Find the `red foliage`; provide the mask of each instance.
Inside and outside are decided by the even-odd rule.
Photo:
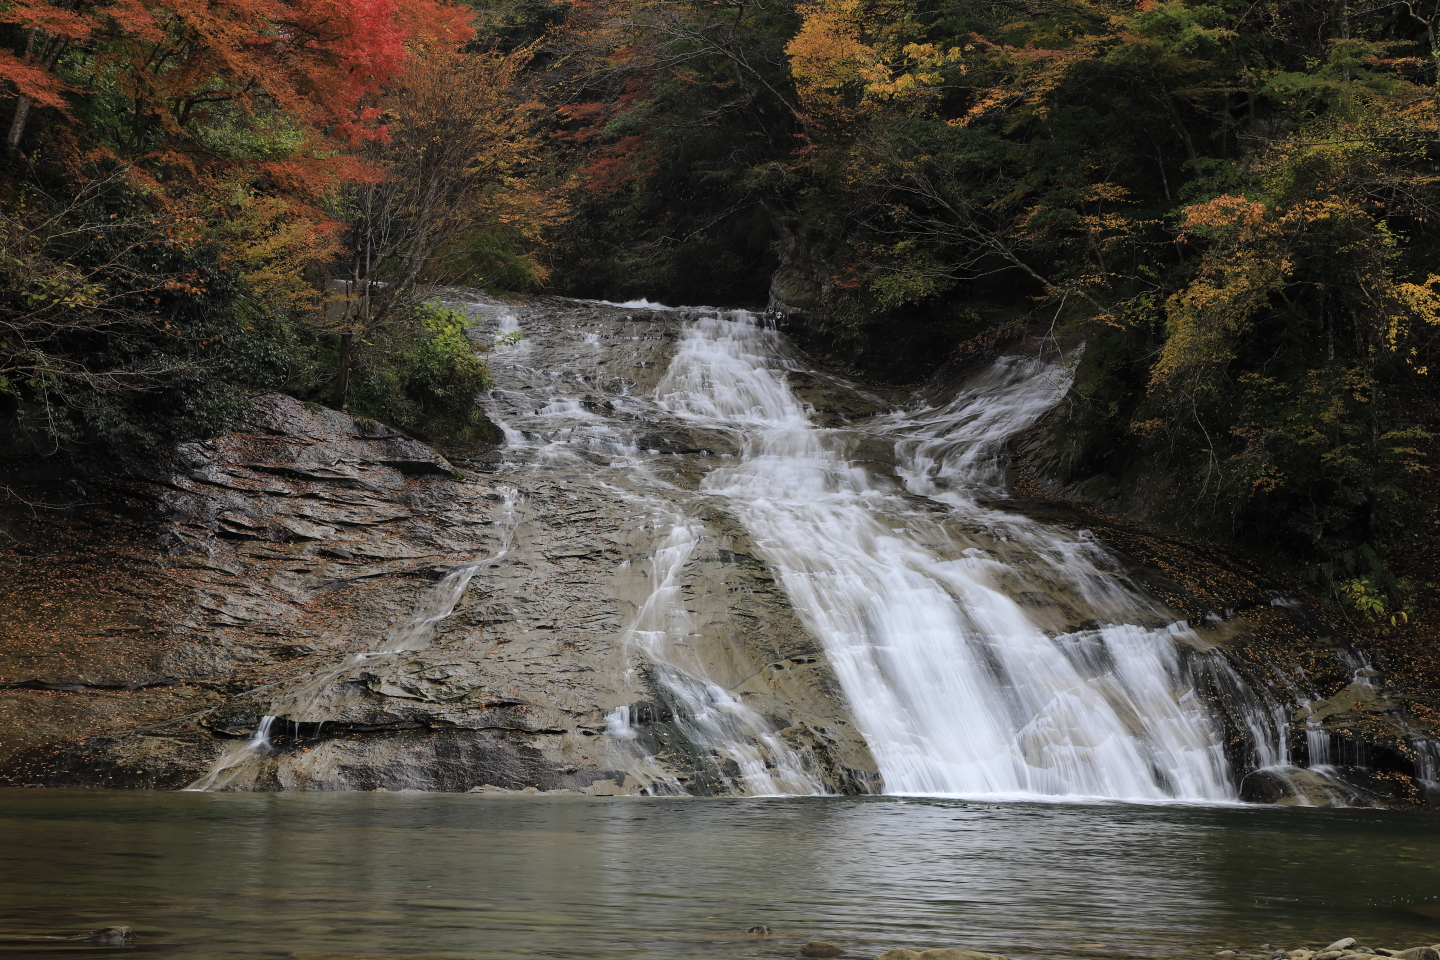
[[[654,171],[655,159],[646,148],[651,144],[648,137],[633,134],[614,139],[607,133],[606,126],[650,95],[650,76],[648,72],[627,82],[618,96],[613,99],[563,105],[556,108],[566,124],[564,128],[552,134],[555,138],[591,148],[590,160],[581,170],[585,190],[596,197],[609,196],[632,184],[645,181]]]
[[[80,46],[91,56],[90,69],[115,77],[138,118],[129,144],[109,144],[108,150],[147,167],[200,175],[224,173],[242,165],[285,180],[309,195],[340,178],[358,175],[361,169],[338,153],[345,147],[386,135],[378,113],[367,102],[404,69],[410,46],[455,46],[473,37],[467,11],[440,0],[13,0],[0,6],[0,23],[17,27],[26,48],[0,54],[0,88],[68,114],[68,102],[82,91],[70,89],[55,69],[59,51]],[[248,124],[262,133],[264,119],[277,117],[298,130],[304,143],[281,161],[219,155],[196,144],[196,134],[222,107],[233,110],[226,122]]]

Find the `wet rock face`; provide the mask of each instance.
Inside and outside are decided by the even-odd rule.
[[[85,465],[60,478],[12,463],[1,482],[51,497],[43,508],[12,503],[0,519],[13,544],[0,554],[0,616],[23,641],[0,646],[0,782],[9,784],[294,789],[740,793],[777,789],[862,793],[879,788],[878,771],[826,652],[802,623],[733,505],[702,482],[742,455],[742,436],[700,416],[682,417],[654,400],[694,312],[541,299],[512,308],[452,290],[447,301],[474,317],[473,336],[487,343],[514,329],[524,336],[489,353],[494,389],[482,402],[508,438],[503,446],[453,462],[381,425],[277,396],[262,396],[232,434],[139,462]],[[1278,691],[1295,738],[1293,756],[1317,763],[1326,743],[1307,733],[1353,731],[1371,771],[1338,788],[1329,778],[1266,770],[1242,723],[1227,726],[1225,748],[1245,799],[1285,803],[1418,803],[1418,758],[1404,756],[1395,697],[1345,669],[1340,641],[1312,630],[1230,562],[1046,500],[1019,498],[1001,504],[1060,526],[1090,528],[1121,552],[1116,569],[1157,598],[1149,628],[1190,617],[1199,694],[1238,716],[1245,684],[1261,689],[1282,652],[1320,692]],[[865,424],[913,398],[862,387],[793,359],[784,379],[816,425],[842,431],[850,466],[893,483],[897,445]],[[989,545],[997,584],[1053,633],[1097,631],[1096,607],[1071,585],[1052,581],[987,525],[914,497],[914,523],[948,524],[959,540]],[[84,489],[53,495],[77,475]]]
[[[102,649],[80,668],[62,650],[6,666],[3,722],[31,733],[0,759],[0,783],[184,787],[247,744],[264,716],[275,715],[268,747],[251,753],[215,785],[232,789],[382,789],[635,792],[659,782],[691,792],[733,791],[734,766],[694,743],[683,705],[670,702],[630,630],[654,588],[652,560],[677,516],[689,517],[698,539],[675,579],[694,626],[686,656],[806,760],[825,790],[869,790],[875,772],[831,672],[736,522],[713,504],[698,515],[691,493],[708,468],[738,453],[732,436],[663,414],[649,399],[687,317],[684,313],[540,302],[520,312],[524,340],[490,355],[496,387],[486,404],[512,440],[499,450],[456,464],[383,426],[279,396],[262,396],[235,433],[129,467],[121,495],[141,506],[147,533],[130,570],[111,575],[121,596],[149,582],[145,664],[106,671]],[[476,314],[476,337],[492,339],[506,310],[460,297],[455,304]],[[634,705],[626,751],[615,751],[605,731],[617,709]],[[427,622],[457,569],[472,574],[444,615]],[[126,702],[102,702],[101,682],[130,692]]]

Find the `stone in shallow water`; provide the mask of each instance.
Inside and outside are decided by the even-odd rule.
[[[974,951],[951,948],[932,949],[920,951],[902,948],[889,950],[879,955],[875,960],[1009,960],[1003,956]]]
[[[805,944],[799,951],[802,956],[811,957],[833,957],[840,956],[844,953],[843,949],[832,943],[821,941],[812,941]]]
[[[93,931],[85,938],[87,942],[103,945],[116,946],[122,946],[133,937],[133,931],[127,926],[112,926]]]

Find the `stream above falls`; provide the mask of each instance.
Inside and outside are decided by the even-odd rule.
[[[484,797],[428,794],[209,793],[3,790],[0,807],[0,954],[40,957],[77,950],[76,944],[39,940],[121,923],[136,929],[135,952],[184,960],[239,958],[618,958],[648,960],[790,957],[808,939],[833,940],[858,959],[895,947],[961,947],[1021,958],[1213,958],[1220,949],[1266,958],[1260,944],[1292,948],[1353,936],[1374,947],[1401,948],[1440,941],[1440,824],[1431,813],[1234,806],[981,802],[892,798],[693,799]],[[759,923],[777,935],[757,940],[743,933]]]

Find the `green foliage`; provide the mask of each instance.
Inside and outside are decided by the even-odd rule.
[[[392,311],[386,322],[358,344],[347,406],[354,413],[386,422],[452,446],[497,441],[497,431],[479,409],[475,399],[490,387],[488,367],[467,335],[468,321],[464,314],[429,303]]]
[[[1381,631],[1407,623],[1414,610],[1420,585],[1412,580],[1397,577],[1386,568],[1375,548],[1370,543],[1360,543],[1354,547],[1337,551],[1325,562],[1312,569],[1310,580],[1337,608],[1359,618],[1359,625]]]
[[[111,181],[102,181],[69,204],[31,190],[0,218],[0,371],[0,414],[6,434],[42,453],[82,443],[150,445],[163,441],[214,434],[245,408],[247,388],[284,384],[303,350],[283,324],[255,315],[236,274],[219,263],[214,248],[186,232],[186,224],[166,217],[140,196]]]
[[[142,447],[217,434],[245,411],[253,391],[285,391],[304,397],[327,396],[338,364],[337,337],[324,334],[305,313],[288,309],[245,281],[235,268],[221,264],[216,247],[156,210],[145,197],[110,182],[67,204],[32,191],[0,217],[0,429],[8,442],[45,454],[81,445]],[[498,439],[474,401],[489,385],[488,370],[467,336],[465,316],[430,305],[397,310],[369,341],[359,343],[352,407],[400,426],[463,444]]]

